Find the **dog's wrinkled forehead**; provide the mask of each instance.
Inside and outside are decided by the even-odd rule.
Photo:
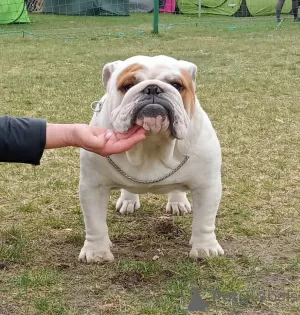
[[[117,86],[122,81],[133,78],[138,79],[139,81],[155,79],[164,81],[168,81],[183,77],[192,83],[194,89],[195,87],[197,68],[193,63],[181,60],[177,60],[167,56],[157,56],[153,57],[141,56],[136,56],[123,61],[116,61],[105,65],[103,72],[103,84],[106,89],[110,81],[112,82]]]
[[[181,75],[179,66],[175,64],[172,65],[168,64],[152,63],[150,64],[135,63],[127,65],[126,64],[122,67],[116,71],[116,76],[117,80],[124,76],[128,74],[134,75],[142,80],[148,80],[152,79],[163,80],[167,77],[172,77],[170,76],[176,77]]]

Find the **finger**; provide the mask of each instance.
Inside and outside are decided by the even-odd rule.
[[[144,135],[145,136],[147,132],[148,131],[143,128],[141,126],[135,133],[130,136],[131,137],[134,135]],[[128,138],[130,137],[125,137]]]
[[[130,129],[125,133],[115,133],[116,137],[119,139],[126,139],[130,137],[134,134],[136,133],[140,133],[145,134],[146,132],[146,130],[145,130],[141,127],[137,125],[136,125]]]
[[[130,135],[136,132],[136,131],[141,127],[137,125],[133,125],[133,127],[132,127],[125,133],[123,134]]]
[[[146,137],[144,134],[144,133],[139,132],[141,133],[136,133],[131,136],[130,138],[126,139],[122,139],[112,144],[111,145],[111,150],[106,150],[111,152],[108,154],[115,154],[119,153],[124,152],[130,149],[139,142],[145,139]]]
[[[111,130],[107,130],[107,131],[104,137],[105,137],[106,140],[117,141],[116,134]]]

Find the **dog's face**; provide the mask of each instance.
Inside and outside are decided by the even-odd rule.
[[[165,56],[148,57],[144,56],[136,56],[123,61],[116,61],[105,65],[103,72],[103,83],[107,93],[106,104],[110,107],[111,115],[110,119],[114,129],[119,132],[126,132],[134,123],[155,134],[161,133],[168,134],[173,137],[179,139],[183,139],[186,135],[189,122],[194,110],[195,102],[195,85],[197,66],[189,62],[178,60]]]

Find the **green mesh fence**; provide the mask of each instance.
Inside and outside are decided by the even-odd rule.
[[[275,8],[278,0],[154,0],[26,0],[0,0],[0,35],[11,34],[25,36],[62,38],[66,39],[87,38],[95,38],[99,36],[140,36],[154,32],[166,32],[178,28],[189,27],[207,29],[223,28],[229,30],[234,30],[244,27],[250,24],[275,22]],[[282,14],[291,14],[292,0],[286,0],[282,10]],[[155,15],[155,2],[159,16]]]

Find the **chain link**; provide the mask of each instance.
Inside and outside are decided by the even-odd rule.
[[[101,110],[105,100],[101,101],[103,102],[99,101],[94,101],[90,104],[90,108],[91,108],[93,112],[98,112],[98,114]],[[93,104],[97,103],[96,104],[96,105]],[[97,108],[98,106],[98,110]]]
[[[150,184],[159,182],[169,177],[175,173],[186,163],[189,158],[188,156],[185,156],[185,159],[173,170],[169,173],[157,179],[148,181],[143,180],[139,180],[132,177],[128,175],[114,163],[110,157],[111,156],[107,156],[106,158],[115,169],[124,176],[129,179],[135,182],[145,184]]]

